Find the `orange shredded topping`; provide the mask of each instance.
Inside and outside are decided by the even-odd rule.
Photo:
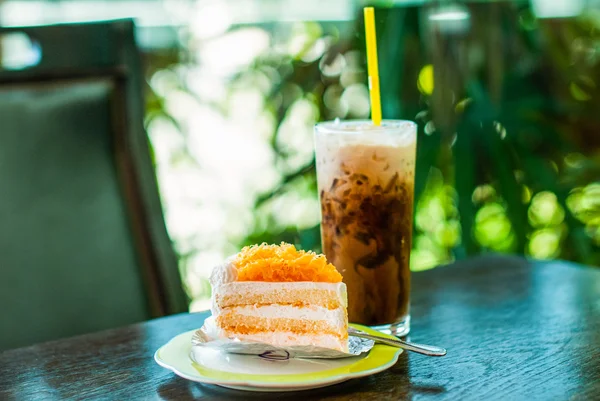
[[[308,281],[337,283],[342,281],[342,277],[333,265],[328,263],[324,255],[318,255],[314,252],[298,251],[293,245],[284,243],[280,245],[269,245],[264,243],[243,248],[233,262],[238,271],[238,281],[292,282]]]

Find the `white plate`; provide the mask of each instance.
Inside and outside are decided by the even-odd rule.
[[[228,354],[222,351],[209,348],[196,347],[193,361],[190,357],[192,349],[191,338],[195,329],[175,337],[156,352],[154,357],[157,363],[186,379],[202,383],[213,384],[234,389],[250,391],[292,391],[312,389],[335,384],[351,379],[371,375],[387,369],[395,364],[403,350],[391,346],[376,344],[368,354],[355,357],[336,359],[303,359],[273,360],[253,355]],[[352,324],[357,329],[374,334],[382,334],[369,328]]]

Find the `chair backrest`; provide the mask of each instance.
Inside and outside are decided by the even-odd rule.
[[[18,28],[0,28],[0,35],[13,32],[23,32],[40,46],[42,56],[39,65],[19,71],[0,71],[0,306],[0,350],[141,321],[153,317],[185,311],[187,304],[171,242],[166,231],[148,140],[143,127],[143,81],[139,52],[135,45],[133,21],[128,20],[106,22]]]

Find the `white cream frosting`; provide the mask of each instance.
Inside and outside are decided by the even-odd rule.
[[[225,260],[222,264],[215,267],[213,269],[209,280],[213,289],[213,291],[220,286],[224,284],[233,282],[237,281],[238,274],[237,272],[237,268],[233,265],[233,261],[236,255],[232,255]]]
[[[305,320],[326,321],[330,322],[332,326],[342,331],[346,329],[346,322],[345,324],[346,314],[344,308],[339,308],[331,310],[318,306],[299,307],[290,305],[280,305],[274,304],[261,306],[251,305],[231,307],[225,309],[225,311],[242,315],[247,316],[269,318],[284,318]]]

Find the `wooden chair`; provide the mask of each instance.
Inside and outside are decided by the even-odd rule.
[[[0,71],[0,309],[0,350],[141,321],[154,317],[186,311],[187,305],[174,253],[166,230],[148,141],[143,126],[143,81],[139,53],[134,41],[134,23],[128,19],[108,22],[17,28],[0,28],[0,35],[15,32],[25,33],[40,46],[42,56],[39,65],[19,71]]]

